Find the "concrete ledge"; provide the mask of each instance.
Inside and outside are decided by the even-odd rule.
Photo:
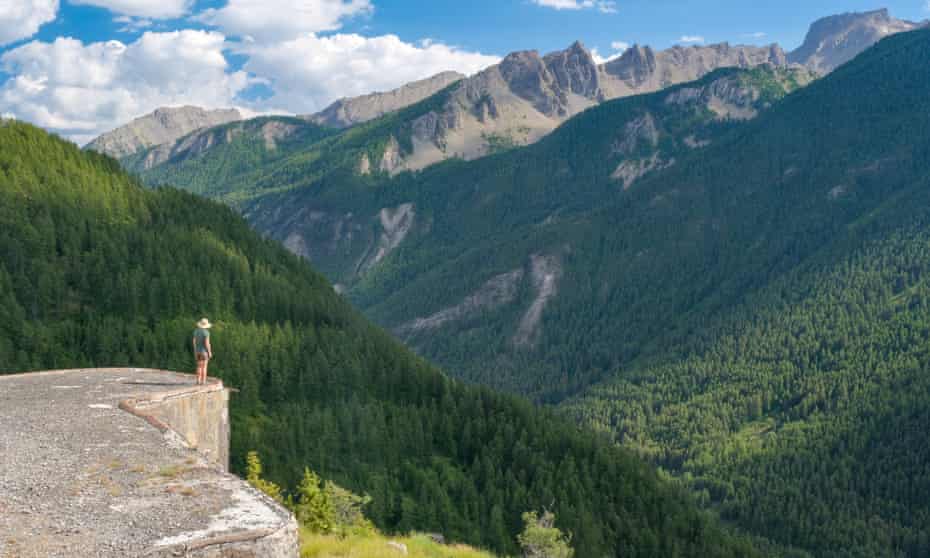
[[[225,472],[225,464],[216,459],[228,445],[227,389],[218,380],[196,387],[193,376],[149,369],[83,369],[0,376],[0,558],[27,556],[71,557],[184,556],[203,558],[296,558],[298,554],[297,524],[291,514],[243,481]]]
[[[119,403],[119,408],[143,419],[164,433],[172,431],[179,436],[186,445],[202,453],[208,459],[222,466],[225,470],[229,470],[229,439],[228,392],[220,380],[210,379],[206,385],[198,385],[169,391],[150,393],[143,396],[124,400]]]

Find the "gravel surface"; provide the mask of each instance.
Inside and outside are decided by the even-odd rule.
[[[290,518],[241,481],[165,435],[144,420],[118,409],[120,401],[149,393],[193,386],[193,378],[165,372],[120,369],[0,376],[0,558],[27,557],[115,557],[140,556],[170,544],[186,544],[211,537],[230,535],[252,530],[280,528]]]

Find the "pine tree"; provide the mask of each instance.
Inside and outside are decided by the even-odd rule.
[[[523,553],[524,558],[572,558],[574,552],[570,545],[571,537],[563,534],[555,525],[555,516],[552,512],[546,511],[541,518],[536,511],[523,513],[523,518],[525,525],[525,529],[517,538]]]
[[[261,477],[263,469],[258,453],[254,451],[250,451],[247,455],[247,470],[246,479],[252,486],[261,491],[276,501],[283,504],[284,502],[280,487],[274,483],[266,480]]]
[[[335,511],[327,495],[321,488],[321,481],[318,475],[309,468],[305,468],[303,477],[297,489],[298,499],[294,507],[294,512],[300,524],[315,533],[330,533],[335,526]]]

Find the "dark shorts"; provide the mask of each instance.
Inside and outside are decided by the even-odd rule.
[[[209,357],[207,352],[197,352],[196,355],[196,359],[199,361],[205,361],[209,360]]]

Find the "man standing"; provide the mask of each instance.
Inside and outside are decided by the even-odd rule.
[[[197,366],[197,385],[203,385],[206,383],[209,361],[212,357],[212,349],[210,341],[210,334],[209,329],[213,326],[207,318],[202,318],[196,325],[198,326],[193,333],[193,338],[192,343]]]

